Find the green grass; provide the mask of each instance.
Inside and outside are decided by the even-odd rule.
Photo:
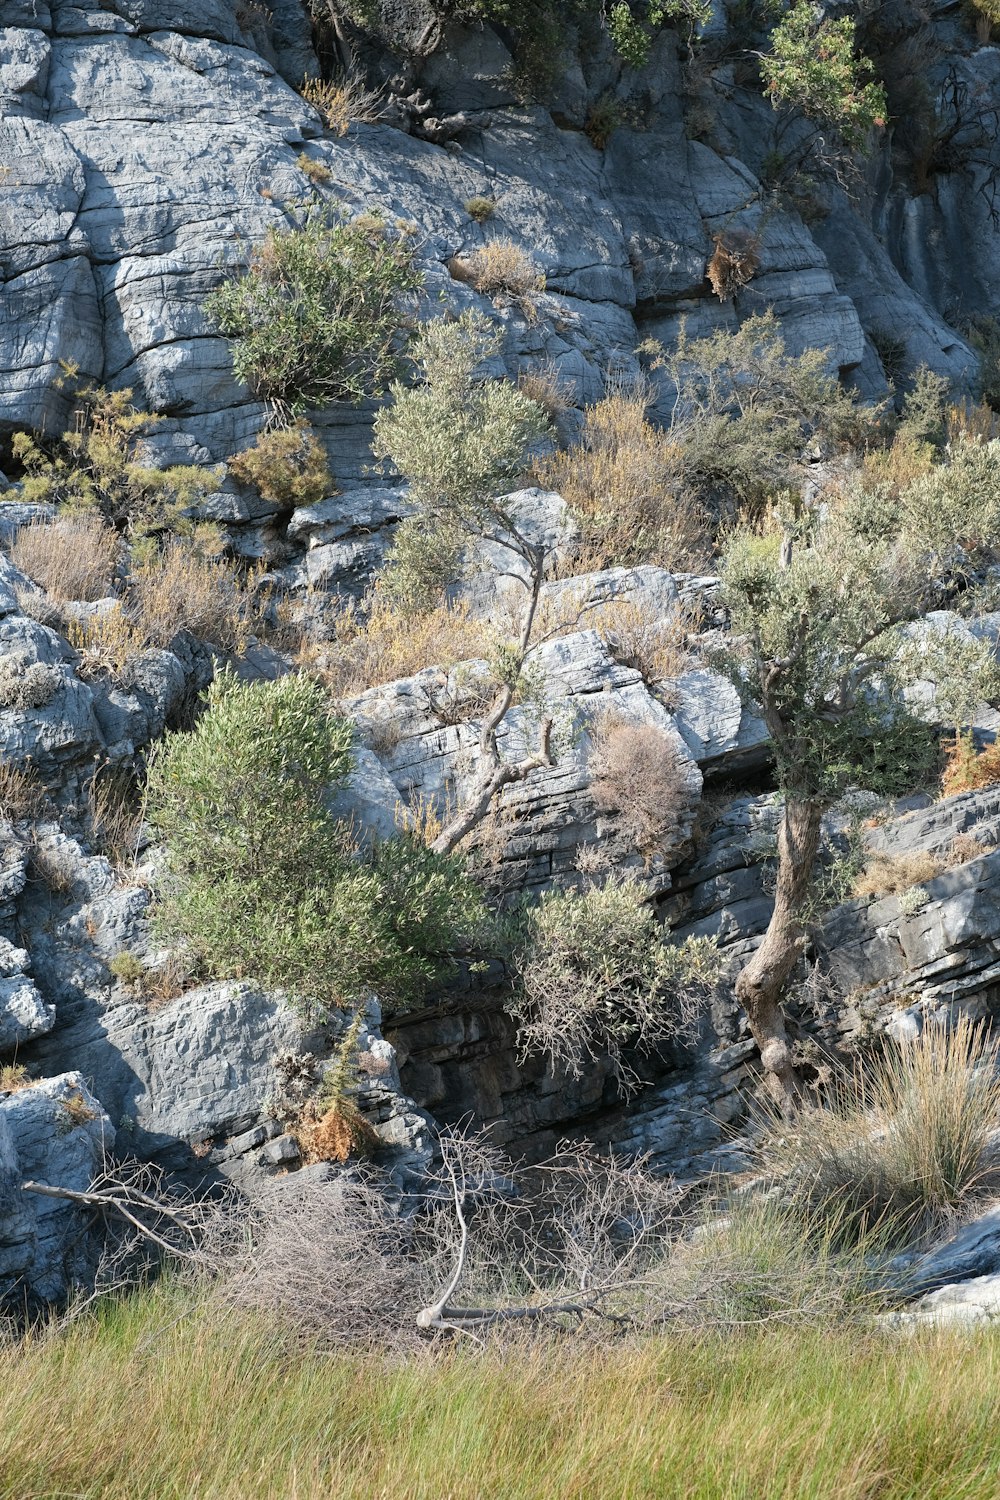
[[[444,1354],[392,1359],[297,1352],[265,1325],[226,1321],[187,1307],[183,1294],[167,1289],[82,1319],[63,1334],[41,1337],[0,1354],[0,1496],[119,1500],[320,1500],[518,1500],[639,1500],[643,1497],[852,1500],[993,1498],[1000,1488],[1000,1332],[896,1338],[853,1329],[764,1331],[737,1337],[674,1335],[611,1349],[547,1345],[502,1356],[465,1346]]]

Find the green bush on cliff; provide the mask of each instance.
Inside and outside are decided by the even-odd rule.
[[[421,279],[407,241],[370,213],[348,222],[324,206],[311,205],[294,227],[270,230],[262,244],[254,249],[246,273],[227,281],[209,297],[205,310],[232,344],[234,374],[258,396],[294,413],[340,401],[358,401],[381,387],[395,369],[406,300],[417,290]]]
[[[344,784],[352,768],[352,723],[330,713],[323,691],[306,677],[291,675],[272,683],[243,683],[223,673],[210,690],[209,708],[192,732],[171,735],[150,770],[149,816],[168,853],[169,872],[160,895],[159,924],[163,934],[187,944],[207,976],[245,978],[286,991],[309,1011],[322,1013],[350,1003],[370,987],[398,1005],[412,1000],[448,968],[448,955],[480,917],[479,897],[457,860],[435,856],[414,838],[405,836],[359,851],[351,825],[331,815],[327,801],[330,790]]]

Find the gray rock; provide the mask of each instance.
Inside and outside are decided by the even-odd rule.
[[[94,1273],[99,1244],[93,1233],[92,1216],[73,1203],[19,1190],[22,1182],[32,1180],[76,1191],[87,1191],[115,1144],[115,1130],[78,1071],[72,1071],[0,1097],[0,1188],[4,1197],[0,1209],[0,1292],[15,1303],[25,1297],[56,1303],[78,1285],[86,1285]]]
[[[34,983],[24,973],[0,979],[0,1052],[14,1052],[20,1045],[51,1030],[55,1019],[55,1007],[44,1003]]]

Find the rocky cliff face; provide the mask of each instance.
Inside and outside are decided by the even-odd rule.
[[[995,305],[1000,274],[981,144],[942,163],[917,195],[884,148],[850,198],[834,187],[804,215],[764,192],[769,111],[721,54],[695,90],[667,35],[642,74],[628,73],[605,51],[567,65],[547,108],[518,101],[505,41],[490,29],[451,29],[405,83],[433,107],[403,109],[387,80],[400,60],[383,58],[378,120],[334,135],[292,85],[318,70],[312,27],[299,0],[262,7],[224,0],[194,5],[147,0],[7,0],[0,10],[0,434],[62,430],[70,410],[61,361],[163,418],[144,441],[151,462],[216,464],[214,488],[192,515],[221,523],[235,555],[262,561],[292,597],[360,596],[407,506],[400,488],[368,471],[373,405],[335,407],[316,418],[341,493],[297,510],[264,500],[225,472],[225,461],[255,438],[268,414],[233,378],[229,348],[204,314],[204,299],[286,211],[313,192],[354,212],[372,208],[407,228],[425,279],[425,309],[483,307],[503,325],[506,372],[547,364],[571,398],[567,432],[612,380],[636,376],[638,343],[734,327],[752,313],[774,308],[791,350],[825,349],[830,368],[871,398],[885,395],[887,378],[923,363],[968,388],[977,363],[958,326]],[[93,764],[127,767],[185,713],[214,670],[209,651],[187,634],[141,657],[125,682],[88,675],[32,580],[0,558],[0,659],[33,687],[0,706],[0,758],[41,775],[51,800],[45,811],[0,825],[0,1052],[37,1080],[0,1094],[1,1283],[53,1299],[86,1273],[93,1256],[70,1212],[19,1192],[29,1175],[83,1188],[112,1148],[154,1158],[195,1182],[230,1176],[246,1187],[301,1160],[276,1102],[291,1077],[315,1077],[337,1036],[309,1033],[279,998],[229,983],[149,996],[112,966],[123,953],[154,979],[165,967],[146,920],[149,896],[141,865],[124,877],[88,846],[78,816]],[[726,681],[695,660],[666,704],[585,619],[541,653],[546,689],[575,728],[557,763],[508,794],[493,854],[506,885],[536,890],[573,879],[583,852],[605,843],[621,866],[638,869],[678,934],[714,934],[734,962],[750,950],[768,921],[772,803],[765,731]],[[732,1001],[721,997],[698,1047],[650,1062],[642,1092],[626,1104],[601,1063],[573,1086],[518,1058],[513,1024],[487,981],[471,980],[382,1034],[373,1010],[360,1043],[369,1065],[361,1095],[398,1189],[411,1187],[432,1148],[432,1121],[474,1116],[514,1151],[539,1156],[567,1133],[652,1155],[665,1170],[694,1175],[739,1156],[730,1139],[752,1078],[754,1050]],[[832,1053],[875,1028],[911,1032],[943,1008],[992,1009],[1000,983],[995,897],[1000,801],[986,791],[895,814],[867,836],[873,848],[959,853],[913,897],[848,903],[823,921],[793,1013],[805,1055]],[[441,672],[432,669],[360,694],[346,704],[368,738],[343,806],[368,830],[391,831],[399,807],[433,799],[467,770],[476,739],[467,714],[440,711]],[[673,744],[685,788],[658,860],[645,863],[591,797],[587,733],[596,712],[659,729]],[[460,276],[461,261],[487,237],[465,205],[480,196],[495,204],[490,226],[530,252],[546,275],[536,312],[488,303]],[[572,580],[586,611],[623,599],[663,613],[680,598],[710,609],[715,580],[620,568]],[[963,87],[959,135],[999,87],[1000,52],[961,44],[945,7],[930,28],[947,41]],[[750,283],[720,302],[705,276],[716,235],[752,236],[760,260]],[[596,101],[612,95],[619,122],[599,150],[584,128]],[[524,500],[538,525],[562,536],[560,499],[533,491]],[[3,543],[43,511],[20,503],[16,488],[0,508]],[[247,676],[287,670],[281,654],[257,647],[239,665]],[[653,413],[668,410],[671,391],[653,389]]]

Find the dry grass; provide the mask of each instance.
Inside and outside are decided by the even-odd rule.
[[[493,198],[483,195],[476,195],[465,201],[464,206],[465,210],[477,223],[482,224],[488,221],[496,211],[496,203]]]
[[[971,441],[987,442],[997,438],[1000,427],[997,414],[987,402],[974,403],[967,400],[960,404],[950,404],[945,411],[946,432],[949,443],[955,443],[965,438]]]
[[[158,550],[136,564],[128,580],[123,598],[101,613],[67,623],[67,640],[81,653],[83,670],[121,675],[136,656],[150,647],[166,648],[184,629],[218,649],[239,654],[246,646],[251,620],[250,598],[231,566],[221,559],[207,555],[194,540],[173,536]]]
[[[704,509],[685,488],[683,447],[648,421],[648,400],[643,393],[613,392],[587,411],[580,445],[542,460],[537,466],[538,482],[562,494],[581,526],[583,550],[596,567],[654,561],[674,571],[698,568],[704,559],[708,538]]]
[[[706,274],[716,296],[723,302],[729,301],[745,286],[751,281],[760,264],[759,243],[757,238],[746,233],[731,233],[715,235],[713,254],[708,263]]]
[[[516,304],[530,323],[537,318],[537,297],[545,288],[545,278],[539,267],[527,252],[509,238],[497,237],[466,256],[455,256],[449,263],[449,270],[454,279],[466,282],[498,304]]]
[[[305,78],[299,89],[301,96],[316,109],[327,129],[341,137],[345,136],[351,123],[378,121],[381,108],[381,98],[378,91],[369,89],[361,78],[348,72],[330,80]]]
[[[887,485],[892,493],[897,495],[918,479],[928,474],[934,466],[934,453],[930,446],[903,433],[896,436],[888,448],[875,448],[866,453],[862,463],[862,481],[870,486]]]
[[[142,836],[145,808],[144,796],[131,772],[112,767],[98,767],[90,779],[86,793],[86,818],[90,835],[95,847],[106,856],[120,873],[130,872],[135,865]]]
[[[10,556],[14,565],[40,585],[55,599],[66,601],[93,601],[110,595],[121,554],[121,542],[116,532],[97,515],[79,515],[51,522],[35,522],[20,529],[11,545]]]
[[[551,422],[573,407],[572,391],[561,380],[556,366],[552,363],[547,363],[519,372],[517,383],[521,391],[543,409]]]
[[[370,688],[413,675],[431,665],[448,669],[458,662],[482,656],[487,644],[487,629],[464,603],[440,606],[424,614],[405,618],[376,596],[365,607],[347,607],[338,623],[338,641],[332,646],[304,651],[334,697],[352,697]]]
[[[8,1063],[0,1067],[0,1093],[14,1093],[22,1091],[33,1086],[34,1081],[30,1076],[27,1069],[24,1065],[16,1063]]]
[[[245,649],[249,623],[248,598],[232,568],[224,561],[207,556],[182,538],[171,538],[155,558],[135,571],[130,584],[130,594],[143,629],[151,646],[167,646],[182,628],[220,649],[237,653]]]
[[[798,1192],[814,1210],[837,1215],[843,1231],[869,1232],[875,1226],[889,1226],[897,1237],[923,1232],[958,1207],[987,1182],[987,1144],[1000,1119],[1000,1080],[997,1076],[997,1045],[983,1026],[962,1015],[951,1028],[930,1020],[916,1041],[888,1052],[831,1089],[827,1107],[805,1109],[791,1125],[783,1124],[769,1154],[772,1164],[798,1184]]]
[[[691,653],[687,643],[689,621],[680,609],[663,616],[648,602],[617,599],[600,608],[593,620],[588,616],[588,621],[604,640],[613,658],[621,664],[639,671],[647,686],[654,687],[682,676],[691,665]]]
[[[613,817],[619,831],[642,853],[651,855],[670,843],[680,820],[690,809],[690,798],[678,763],[673,740],[662,730],[652,725],[635,724],[610,713],[593,725],[589,764],[592,797],[597,811]]]
[[[888,895],[896,895],[934,879],[947,865],[943,859],[925,850],[895,855],[879,852],[870,858],[854,883],[852,895],[857,899],[876,898]]]
[[[972,734],[957,733],[952,748],[948,751],[941,781],[943,795],[948,796],[1000,784],[1000,741],[995,741],[977,752]]]
[[[0,760],[0,816],[14,823],[34,820],[42,816],[48,804],[48,798],[46,788],[33,768],[17,766],[9,762]]]

